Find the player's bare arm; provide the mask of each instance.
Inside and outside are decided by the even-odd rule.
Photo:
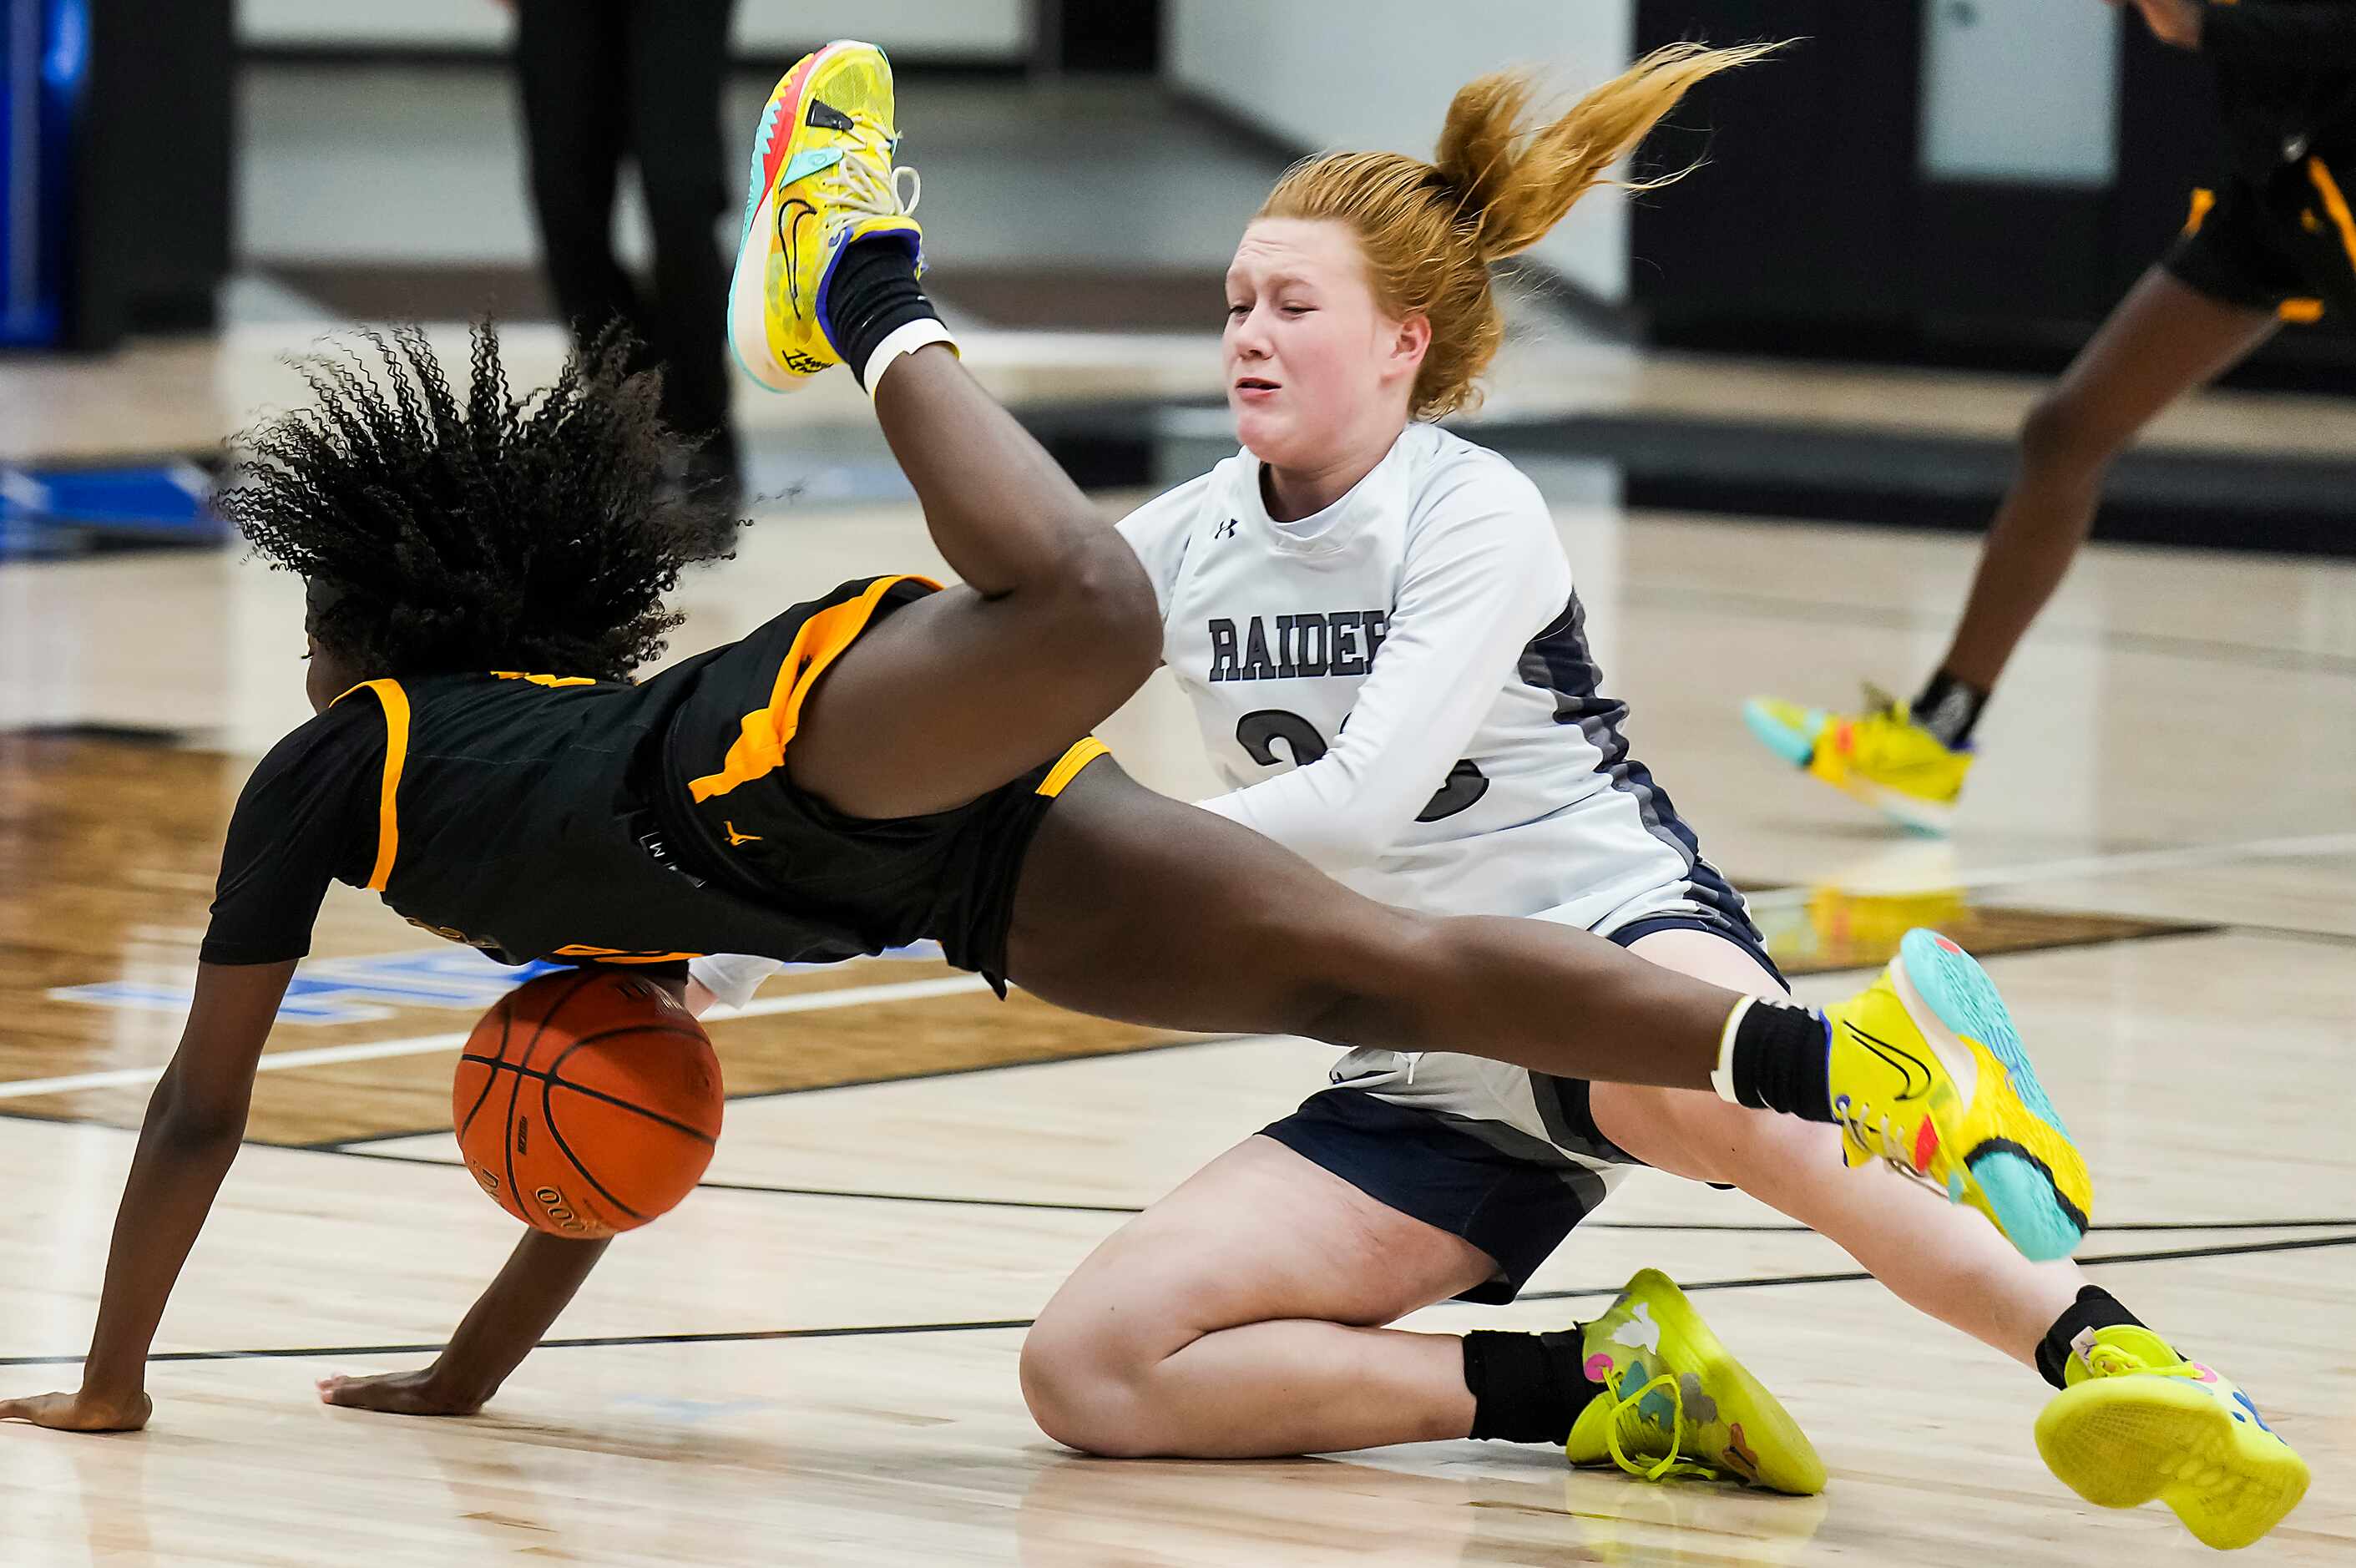
[[[145,1359],[166,1303],[243,1138],[257,1061],[295,965],[291,961],[253,965],[198,964],[191,1013],[177,1051],[148,1104],[117,1218],[95,1329],[79,1390],[0,1401],[0,1420],[15,1419],[60,1430],[92,1432],[137,1430],[147,1423],[153,1407],[145,1389]]]

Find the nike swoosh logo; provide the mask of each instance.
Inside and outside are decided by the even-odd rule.
[[[1901,1101],[1910,1101],[1928,1095],[1934,1079],[1932,1071],[1918,1057],[1864,1031],[1845,1020],[1844,1026],[1855,1038],[1900,1074],[1903,1087],[1898,1098]]]
[[[811,203],[796,197],[778,210],[778,243],[782,252],[787,301],[798,317],[798,229],[804,221],[816,219],[816,211]]]

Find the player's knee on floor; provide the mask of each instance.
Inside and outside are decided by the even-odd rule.
[[[1081,1452],[1103,1457],[1141,1456],[1151,1451],[1138,1377],[1131,1376],[1119,1337],[1087,1326],[1069,1315],[1058,1315],[1052,1305],[1025,1337],[1019,1360],[1019,1380],[1025,1403],[1040,1430],[1053,1441]]]

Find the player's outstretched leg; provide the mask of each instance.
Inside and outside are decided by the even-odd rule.
[[[965,371],[918,281],[923,266],[914,172],[892,166],[898,136],[892,70],[873,45],[838,41],[808,56],[777,85],[758,123],[745,229],[732,285],[729,334],[741,365],[761,385],[787,391],[846,361],[873,394],[877,416],[923,506],[929,531],[962,584],[905,607],[859,638],[814,689],[787,761],[795,783],[851,815],[880,819],[957,807],[1054,757],[1127,700],[1159,661],[1161,627],[1151,588],[1131,550],[1042,448]]]
[[[1146,1024],[1209,1031],[1298,1033],[1338,1044],[1408,1051],[1465,1049],[1556,1075],[1716,1091],[1740,1103],[1843,1125],[1852,1160],[1879,1158],[1987,1214],[2023,1253],[2040,1259],[2064,1255],[2083,1232],[2092,1198],[2084,1165],[2050,1109],[1993,986],[1962,950],[1925,931],[1912,934],[1875,985],[1821,1015],[1751,998],[1676,973],[1584,931],[1529,919],[1412,915],[1348,893],[1288,851],[1221,818],[1144,790],[1101,759],[1068,785],[1034,838],[1022,874],[1009,940],[1009,975],[1039,995],[1082,1011]]]

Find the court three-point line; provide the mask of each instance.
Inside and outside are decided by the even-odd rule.
[[[707,1022],[916,1001],[988,991],[988,983],[978,975],[961,974],[928,979],[757,998],[739,1009],[714,1008]],[[469,1031],[455,1031],[371,1042],[265,1053],[257,1064],[260,1071],[285,1070],[457,1050],[469,1036]],[[0,1082],[0,1101],[100,1089],[134,1087],[155,1082],[167,1064],[160,1062],[137,1067]]]
[[[1896,877],[1887,884],[1865,879],[1847,891],[1892,896],[1984,890],[2047,882],[2231,865],[2251,861],[2328,857],[2356,854],[2356,832],[2341,832],[2097,854],[1942,875]],[[1744,895],[1752,908],[1803,905],[1818,891],[1815,885],[1794,885]]]

